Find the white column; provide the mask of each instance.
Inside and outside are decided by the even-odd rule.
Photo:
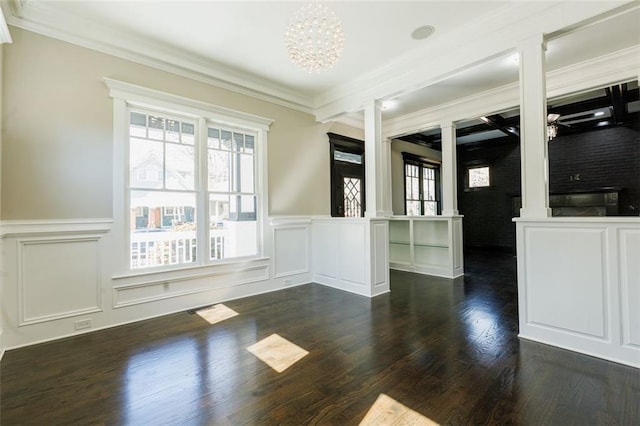
[[[365,217],[384,217],[391,215],[390,202],[390,143],[382,140],[382,126],[381,103],[376,100],[371,100],[364,108],[365,163],[366,197]]]
[[[524,218],[537,218],[550,217],[549,199],[547,125],[546,78],[545,56],[546,46],[543,35],[538,34],[521,42],[518,48],[520,59],[520,110],[522,205],[520,216]]]
[[[454,123],[450,122],[441,125],[442,155],[441,177],[442,179],[442,216],[454,216],[459,214],[457,206],[457,178],[456,155],[456,128]]]

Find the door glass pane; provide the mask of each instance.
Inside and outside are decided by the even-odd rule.
[[[349,177],[344,177],[344,217],[361,217],[362,210],[361,201],[361,179]]]

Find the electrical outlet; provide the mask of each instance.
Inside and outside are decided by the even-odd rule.
[[[81,330],[91,328],[91,319],[85,319],[83,320],[79,320],[75,322],[75,330]]]

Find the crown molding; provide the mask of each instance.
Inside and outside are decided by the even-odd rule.
[[[383,133],[385,138],[395,138],[441,126],[442,123],[454,122],[477,117],[489,113],[496,113],[518,107],[520,102],[519,95],[519,81],[496,88],[482,92],[434,107],[428,108],[388,120],[383,122]],[[638,78],[640,73],[638,58],[640,57],[640,45],[638,45],[556,70],[547,73],[547,98],[554,98],[604,87]]]
[[[292,109],[313,114],[313,97],[303,95],[279,84],[238,70],[168,46],[159,44],[135,34],[113,29],[95,22],[88,22],[70,14],[58,12],[44,1],[33,0],[23,3],[19,0],[14,0],[9,8],[5,8],[8,24],[33,32],[171,73]]]
[[[8,28],[3,9],[1,7],[0,9],[0,44],[8,43],[12,43],[12,39]]]
[[[352,113],[348,114],[345,114],[338,117],[333,121],[359,129],[364,129],[364,116],[358,113]]]
[[[181,111],[198,116],[214,116],[217,120],[221,120],[228,124],[250,128],[254,130],[267,130],[275,120],[231,109],[204,102],[195,100],[161,91],[109,78],[102,78],[109,90],[112,98],[122,99],[132,104],[147,107],[158,107],[172,111],[176,104],[181,107]]]
[[[387,65],[325,92],[316,99],[316,120],[321,121],[333,120],[342,113],[361,110],[365,102],[374,99],[388,99],[432,85],[489,60],[497,58],[515,50],[519,42],[533,35],[555,32],[567,27],[576,28],[585,21],[594,22],[596,17],[609,14],[614,10],[634,8],[637,2],[613,1],[609,2],[584,2],[578,8],[565,2],[512,2],[490,14],[481,17],[444,35],[442,39],[428,43],[391,62]]]

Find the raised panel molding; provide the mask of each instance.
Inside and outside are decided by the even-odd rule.
[[[310,246],[311,220],[295,220],[287,222],[287,221],[272,222],[273,234],[274,272],[274,278],[280,278],[300,274],[309,273],[311,260]]]
[[[605,229],[565,228],[528,228],[526,235],[527,253],[526,257],[527,267],[526,289],[528,300],[527,321],[548,327],[561,329],[603,339],[607,338],[606,331],[607,279],[605,271]]]
[[[171,298],[239,286],[269,279],[269,268],[267,264],[245,267],[236,267],[214,272],[169,279],[162,279],[124,284],[113,287],[113,308],[117,309],[140,304],[153,302]]]
[[[374,242],[373,245],[375,252],[373,269],[374,271],[374,286],[378,287],[379,286],[388,285],[389,277],[389,261],[388,226],[388,222],[382,223],[373,223],[373,238]]]
[[[102,311],[101,288],[101,262],[100,235],[96,236],[82,236],[18,239],[17,257],[18,261],[18,325],[22,326]]]
[[[365,263],[366,247],[367,242],[366,233],[366,223],[349,223],[345,221],[338,224],[339,230],[339,275],[343,280],[356,285],[366,285],[365,281],[366,277]]]
[[[623,344],[640,350],[640,261],[640,229],[619,229],[619,240],[620,272],[620,305],[622,317]]]

